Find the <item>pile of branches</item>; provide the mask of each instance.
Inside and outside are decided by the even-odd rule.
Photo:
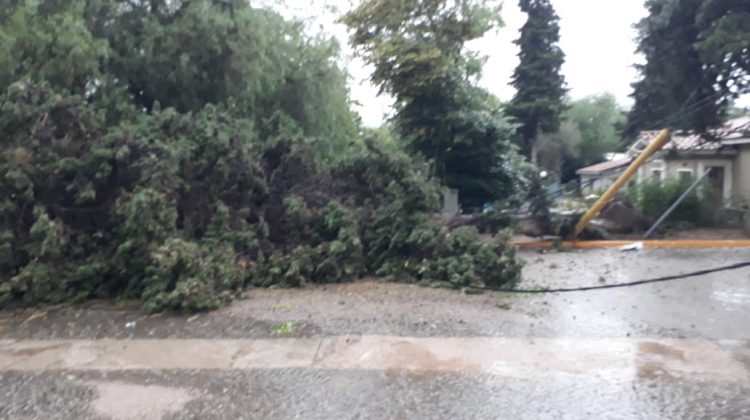
[[[438,188],[407,156],[384,149],[376,142],[363,142],[361,149],[330,170],[317,167],[305,142],[287,139],[259,140],[250,123],[221,106],[209,105],[197,112],[179,113],[169,109],[135,114],[112,125],[101,110],[80,96],[59,94],[44,83],[21,82],[12,85],[0,98],[0,254],[0,304],[30,304],[72,302],[93,298],[139,299],[147,311],[177,310],[196,311],[216,308],[250,287],[285,286],[352,281],[368,274],[399,281],[454,287],[511,286],[519,279],[521,264],[515,260],[515,251],[501,234],[491,242],[481,241],[473,226],[451,230],[432,217],[438,208]]]

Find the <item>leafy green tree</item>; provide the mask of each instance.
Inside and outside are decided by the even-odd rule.
[[[19,1],[4,6],[0,12],[0,88],[5,89],[12,83],[24,78],[47,81],[68,92],[82,94],[94,88],[95,83],[101,79],[100,66],[109,53],[106,40],[96,38],[88,28],[84,14],[86,9],[87,0],[72,0],[68,2]]]
[[[553,133],[543,133],[538,136],[537,144],[538,156],[538,165],[555,175],[563,182],[573,179],[569,173],[572,167],[573,173],[581,160],[582,149],[582,134],[577,124],[569,120],[563,120],[560,125],[559,129]]]
[[[603,94],[565,103],[567,107],[562,116],[563,120],[559,130],[554,133],[543,133],[539,138],[539,165],[558,175],[565,182],[576,178],[575,170],[600,162],[605,158],[605,154],[618,151],[621,147],[620,127],[625,122],[625,115],[612,94]]]
[[[563,178],[568,179],[574,176],[577,169],[600,162],[604,159],[606,153],[616,152],[620,150],[623,144],[620,131],[626,119],[624,111],[618,104],[615,97],[611,94],[603,94],[570,102],[568,109],[563,114],[564,119],[576,125],[581,136],[578,158],[570,161],[563,169]]]
[[[435,174],[447,186],[459,189],[464,207],[475,207],[508,194],[513,190],[517,169],[513,166],[519,161],[509,141],[512,127],[504,118],[490,95],[475,84],[483,63],[480,57],[465,52],[465,44],[484,35],[488,31],[501,25],[499,7],[477,0],[368,0],[342,18],[351,31],[351,43],[363,59],[374,68],[371,79],[383,92],[394,95],[396,111],[394,125],[405,140],[409,150],[432,160]]]
[[[536,141],[542,132],[555,133],[560,125],[560,116],[564,109],[565,82],[560,70],[564,62],[564,54],[559,45],[559,18],[549,0],[520,0],[520,9],[528,15],[527,22],[522,26],[520,38],[515,42],[520,48],[520,62],[513,75],[512,83],[517,91],[508,108],[508,113],[516,118],[520,123],[520,144],[524,155],[536,162],[537,155]]]
[[[283,137],[303,137],[314,144],[317,158],[335,160],[350,150],[359,127],[349,102],[346,72],[331,58],[339,56],[340,48],[334,39],[323,36],[307,37],[301,23],[285,20],[275,12],[250,8],[243,0],[160,1],[76,0],[69,2],[43,2],[20,0],[6,11],[5,23],[0,30],[0,51],[10,51],[0,59],[0,87],[5,87],[22,77],[47,81],[57,88],[99,100],[116,92],[125,92],[139,110],[149,113],[156,104],[161,108],[174,108],[180,112],[196,112],[207,104],[228,104],[238,115],[251,119],[264,138],[283,133]]]
[[[666,126],[684,129],[696,129],[701,130],[719,123],[727,107],[738,95],[750,91],[750,54],[748,50],[747,35],[750,30],[750,4],[741,0],[650,0],[646,3],[650,14],[637,25],[639,32],[639,52],[645,55],[646,63],[637,67],[641,74],[641,79],[635,83],[633,96],[635,103],[628,120],[628,134],[633,135],[643,129]]]

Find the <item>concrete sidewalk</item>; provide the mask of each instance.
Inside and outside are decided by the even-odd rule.
[[[501,338],[427,338],[375,336],[345,336],[315,339],[207,340],[195,339],[131,340],[58,340],[24,341],[7,340],[0,342],[0,370],[29,371],[67,370],[74,371],[179,370],[205,369],[220,370],[286,369],[297,368],[328,370],[398,370],[422,372],[457,372],[485,374],[516,378],[545,377],[558,374],[577,375],[597,374],[620,379],[652,378],[661,375],[677,378],[742,381],[750,379],[748,368],[721,346],[734,348],[748,345],[740,342],[715,343],[700,339],[523,339]]]

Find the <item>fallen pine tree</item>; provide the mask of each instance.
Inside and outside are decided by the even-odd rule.
[[[218,307],[248,288],[351,281],[368,274],[399,281],[455,287],[511,285],[519,279],[520,266],[503,236],[490,243],[478,241],[475,227],[452,230],[435,220],[439,189],[413,157],[386,147],[382,141],[367,141],[349,100],[346,73],[338,65],[338,43],[324,35],[307,36],[303,25],[241,0],[146,1],[106,2],[83,0],[40,2],[22,0],[10,3],[0,11],[0,169],[0,304],[30,305],[107,298],[139,299],[146,310],[205,310]],[[461,112],[460,122],[498,150],[511,151],[507,139],[495,133],[494,114]],[[490,165],[510,191],[516,174],[508,161]]]
[[[0,101],[3,111],[0,128],[4,134],[0,162],[0,234],[3,238],[0,265],[0,300],[32,304],[119,297],[140,299],[147,311],[214,309],[249,286],[298,286],[308,283],[347,282],[369,274],[400,281],[462,287],[511,285],[519,279],[520,265],[502,235],[490,243],[478,240],[476,228],[466,227],[451,230],[433,218],[438,207],[438,188],[404,155],[387,151],[374,142],[366,142],[359,151],[330,170],[317,169],[303,143],[287,140],[266,143],[254,141],[246,123],[220,107],[209,106],[197,113],[180,114],[171,110],[155,112],[112,127],[80,97],[59,95],[43,85],[23,83],[13,85]]]

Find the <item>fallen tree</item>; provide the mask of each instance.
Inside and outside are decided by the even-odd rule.
[[[218,307],[247,288],[352,281],[368,273],[395,280],[462,287],[511,284],[519,278],[520,266],[502,236],[492,243],[480,242],[473,227],[452,231],[432,218],[438,207],[438,188],[411,157],[365,140],[347,95],[346,74],[338,65],[338,45],[326,36],[308,36],[299,22],[290,22],[271,10],[253,8],[245,0],[222,0],[101,2],[90,0],[43,2],[19,0],[0,11],[0,93],[0,304],[68,303],[93,298],[139,299],[146,310],[204,310]]]
[[[0,230],[3,240],[0,267],[0,300],[33,304],[117,297],[141,299],[147,311],[214,309],[247,287],[353,281],[366,273],[402,281],[459,287],[512,285],[519,278],[520,266],[503,236],[490,243],[478,241],[476,228],[449,229],[432,217],[438,206],[438,188],[404,155],[386,151],[375,142],[367,142],[358,152],[329,170],[318,169],[302,141],[282,140],[269,143],[255,141],[246,123],[220,107],[208,106],[199,112],[182,114],[169,110],[145,114],[112,127],[81,97],[59,95],[43,84],[15,83],[0,100],[3,111],[0,128],[4,134],[0,159]]]

